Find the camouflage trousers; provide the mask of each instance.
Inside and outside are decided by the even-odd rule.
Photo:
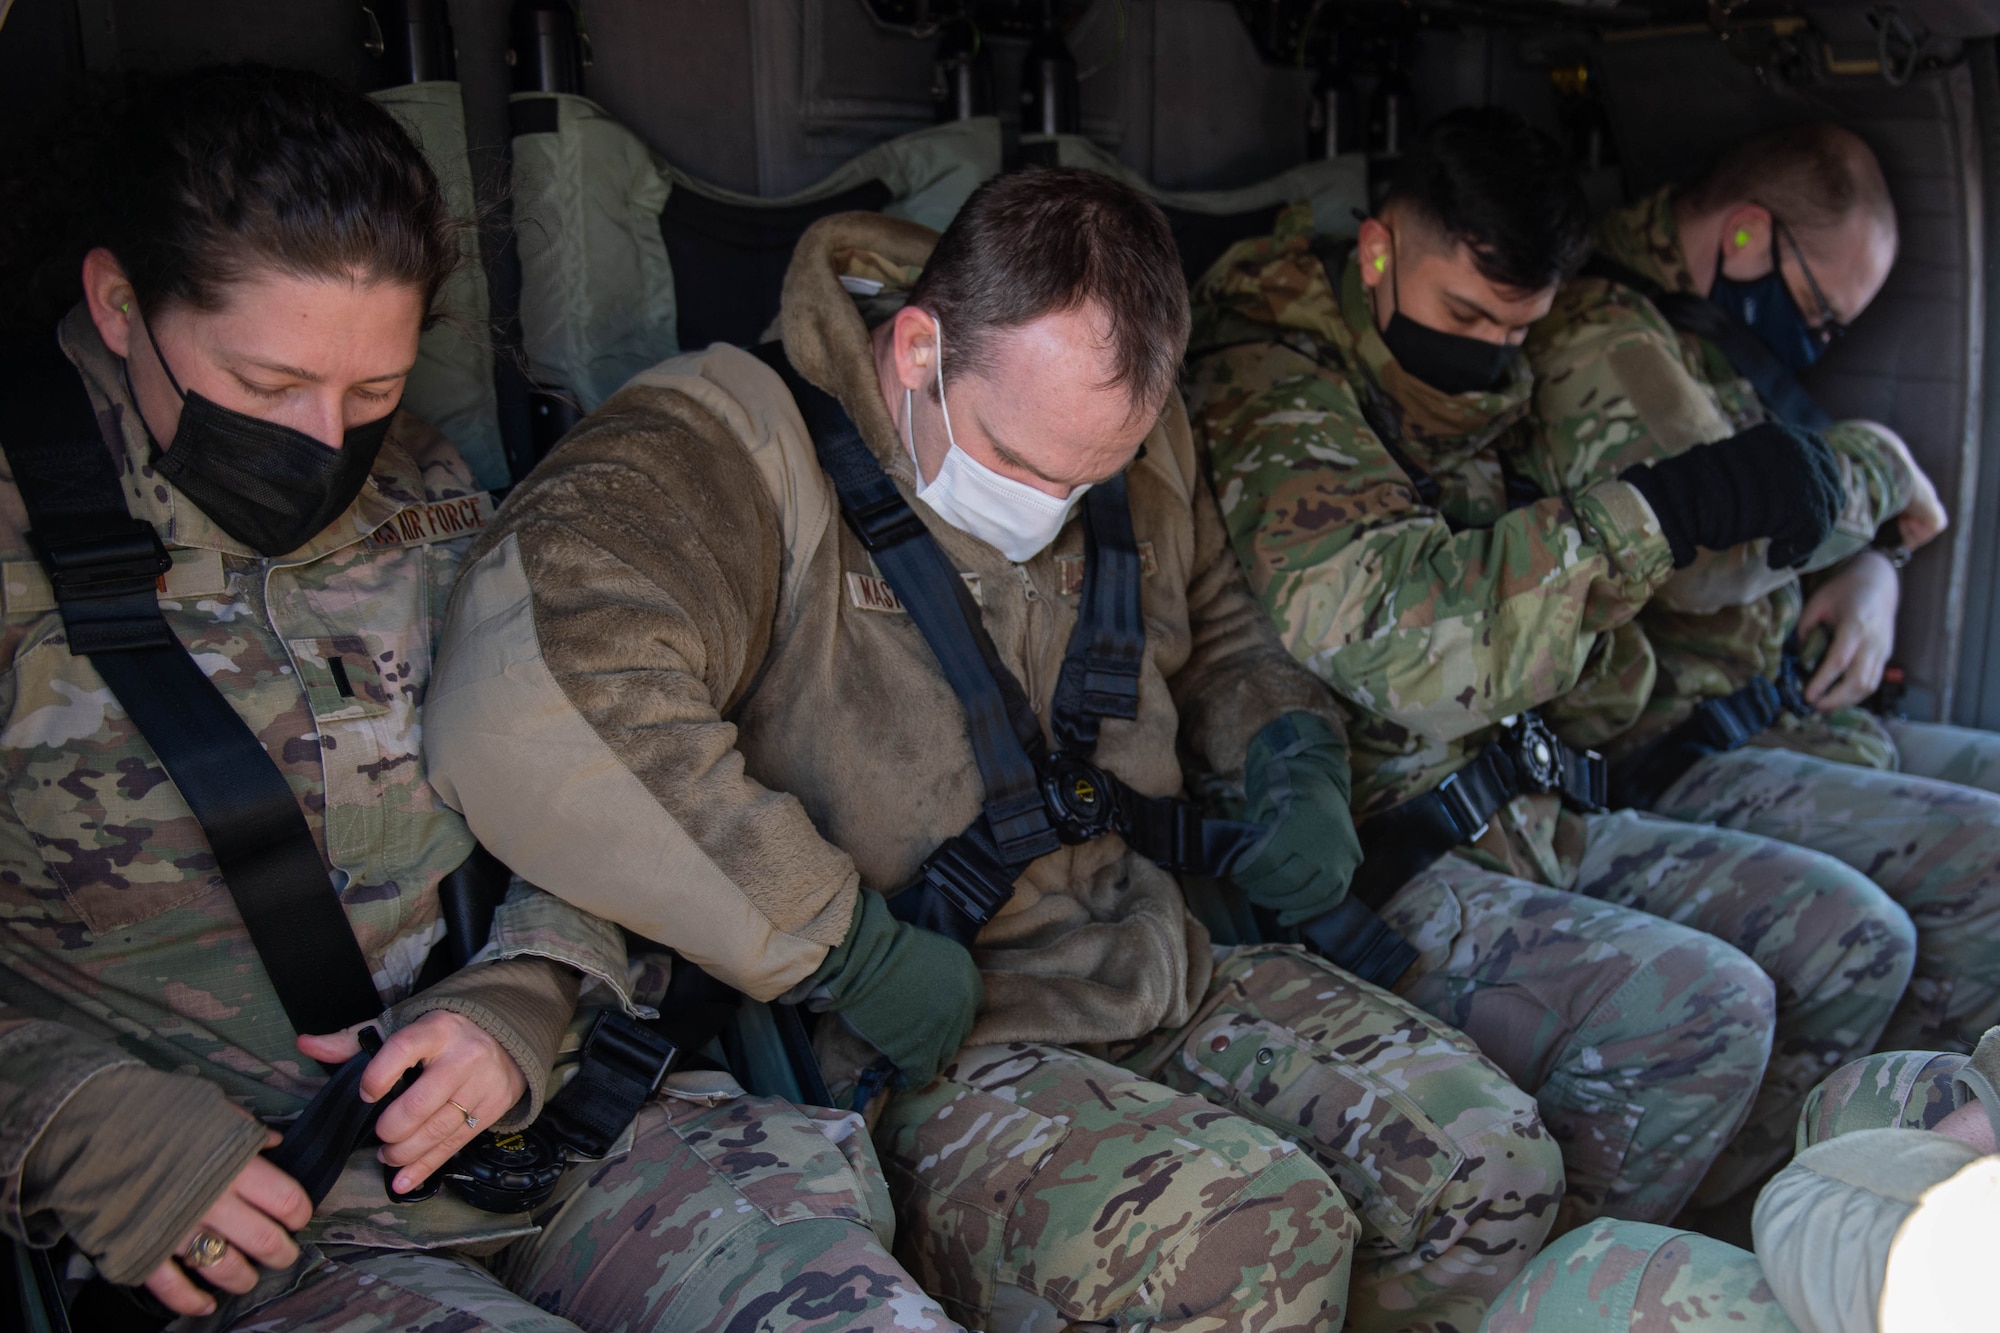
[[[1908,772],[1891,772],[1828,760],[1796,749],[1755,744],[1702,759],[1660,797],[1653,809],[1661,815],[1753,833],[1821,851],[1867,875],[1907,912],[1917,932],[1914,977],[1879,1041],[1883,1048],[1969,1049],[2000,1017],[2000,795]],[[1951,728],[1909,729],[1912,763],[1934,762],[1990,778],[1992,761],[1979,758],[2000,738]]]
[[[1572,892],[1556,890],[1448,856],[1407,884],[1385,907],[1383,917],[1421,951],[1399,993],[1463,1031],[1540,1103],[1544,1121],[1563,1146],[1569,1187],[1558,1232],[1600,1215],[1663,1223],[1694,1196],[1727,1198],[1785,1157],[1799,1107],[1814,1083],[1843,1061],[1870,1049],[1907,983],[1913,948],[1909,923],[1875,884],[1831,858],[1763,838],[1625,812],[1589,817]]]
[[[1681,1330],[1713,1329],[1739,1333],[1797,1333],[1766,1282],[1755,1255],[1707,1236],[1644,1223],[1599,1219],[1551,1243],[1497,1300],[1481,1327],[1481,1333],[1671,1333]]]
[[[1464,1040],[1408,1004],[1292,947],[1263,946],[1218,952],[1214,981],[1190,1023],[1099,1054],[1030,1043],[965,1048],[935,1084],[893,1096],[875,1133],[901,1220],[898,1256],[963,1324],[1013,1333],[1052,1333],[1079,1324],[1139,1325],[1165,1333],[1232,1330],[1467,1330],[1544,1240],[1562,1190],[1561,1160],[1532,1103]]]
[[[564,1333],[608,1331],[791,1333],[795,1330],[871,1330],[943,1333],[955,1327],[888,1253],[892,1226],[885,1185],[858,1116],[742,1096],[709,1105],[663,1095],[641,1109],[628,1154],[577,1166],[536,1220],[541,1229],[483,1261],[446,1251],[398,1251],[329,1246],[297,1287],[230,1326],[240,1333]]]
[[[1877,1128],[1933,1129],[1955,1109],[1954,1076],[1969,1058],[1962,1054],[1919,1051],[1885,1052],[1844,1066],[1812,1091],[1797,1123],[1795,1147],[1799,1151],[1843,1134]]]

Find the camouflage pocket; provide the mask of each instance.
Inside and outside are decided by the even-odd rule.
[[[978,1089],[946,1080],[933,1088],[949,1090],[950,1099],[929,1113],[899,1123],[885,1148],[889,1164],[931,1192],[999,1220],[1014,1213],[1018,1196],[1070,1133],[1070,1126]]]
[[[1222,1094],[1212,1099],[1299,1142],[1319,1160],[1368,1226],[1399,1251],[1411,1250],[1427,1229],[1440,1198],[1464,1161],[1463,1151],[1405,1093],[1367,1071],[1305,1041],[1286,1028],[1222,1007],[1189,1029],[1180,1058],[1190,1073]]]
[[[291,640],[289,646],[315,720],[322,722],[346,720],[387,714],[391,709],[376,657],[365,640],[358,636]]]
[[[1561,1146],[1569,1194],[1578,1198],[1604,1200],[1622,1175],[1646,1107],[1642,1105],[1622,1102],[1598,1096],[1578,1086],[1578,1081],[1557,1072],[1539,1090],[1546,1104],[1564,1106],[1566,1112],[1549,1126]]]

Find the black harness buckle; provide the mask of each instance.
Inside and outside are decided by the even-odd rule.
[[[1562,754],[1560,743],[1546,723],[1533,711],[1517,714],[1505,722],[1505,743],[1520,785],[1527,791],[1539,794],[1561,791],[1564,785]]]
[[[138,519],[128,519],[89,537],[41,541],[34,532],[27,535],[30,543],[44,566],[58,602],[118,597],[156,590],[159,577],[172,569],[172,559],[151,523]]]
[[[1448,776],[1433,790],[1458,836],[1454,846],[1475,841],[1487,831],[1490,821],[1479,813],[1457,771]]]
[[[1042,793],[1061,842],[1072,845],[1091,842],[1118,827],[1117,794],[1112,780],[1101,769],[1073,755],[1059,752],[1046,757],[1039,766]]]

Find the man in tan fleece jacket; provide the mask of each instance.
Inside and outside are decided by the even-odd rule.
[[[956,1317],[973,1326],[1043,1330],[1107,1321],[1168,1329],[1467,1328],[1543,1240],[1562,1189],[1561,1161],[1533,1106],[1461,1037],[1403,1002],[1290,945],[1219,951],[1187,909],[1177,880],[1111,833],[1039,856],[970,948],[896,919],[888,905],[936,848],[980,816],[983,790],[964,711],[915,622],[843,516],[797,403],[771,364],[719,345],[644,372],[589,418],[519,491],[481,541],[455,594],[426,719],[433,778],[484,842],[547,890],[655,940],[748,994],[834,1012],[817,1041],[837,1092],[885,1054],[902,1077],[871,1109],[900,1215],[899,1253]],[[1341,718],[1331,697],[1281,646],[1231,555],[1172,384],[1188,331],[1186,295],[1165,218],[1128,188],[1087,173],[1031,170],[983,186],[944,235],[874,214],[830,216],[806,232],[787,275],[777,333],[797,374],[834,398],[968,588],[999,660],[1047,729],[1087,567],[1078,496],[1123,478],[1140,559],[1144,644],[1135,717],[1103,720],[1094,762],[1146,797],[1205,792],[1270,829],[1231,870],[1253,902],[1294,923],[1337,907],[1354,863]]]

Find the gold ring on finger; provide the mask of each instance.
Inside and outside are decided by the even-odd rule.
[[[448,1099],[449,1104],[460,1111],[464,1118],[466,1127],[472,1129],[477,1129],[480,1123],[479,1119],[468,1109],[454,1099]]]
[[[198,1228],[184,1248],[182,1256],[184,1262],[192,1269],[205,1269],[218,1263],[227,1255],[229,1247],[225,1239],[206,1228]]]

